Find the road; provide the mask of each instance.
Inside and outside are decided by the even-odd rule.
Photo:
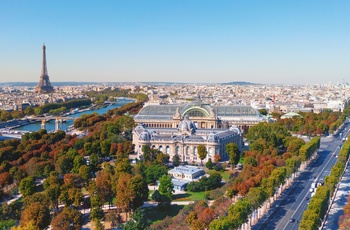
[[[337,136],[321,138],[321,144],[318,155],[320,156],[311,162],[304,172],[301,172],[299,177],[295,179],[292,185],[282,193],[282,194],[271,206],[270,211],[258,221],[251,229],[276,229],[283,230],[298,229],[300,220],[301,220],[303,213],[307,209],[308,201],[304,198],[306,197],[310,198],[311,194],[309,191],[313,182],[319,181],[329,174],[331,169],[336,162],[340,149],[339,147],[342,143],[342,138],[337,135]],[[340,132],[347,136],[349,131],[350,123],[346,122]],[[290,222],[291,218],[293,218],[294,222]]]

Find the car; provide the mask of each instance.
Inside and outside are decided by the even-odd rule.
[[[309,192],[312,193],[314,192],[314,188],[310,188]]]
[[[295,221],[295,219],[294,218],[290,218],[289,222],[294,223]]]
[[[308,201],[309,199],[309,197],[305,197],[305,200]]]

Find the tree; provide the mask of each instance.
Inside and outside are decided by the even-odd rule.
[[[124,158],[119,162],[117,163],[116,168],[115,170],[116,174],[122,173],[126,173],[130,174],[131,172],[132,167],[128,158]]]
[[[49,206],[50,201],[48,197],[43,193],[35,193],[32,195],[28,196],[24,198],[23,203],[23,207],[24,209],[30,207],[33,203],[37,202],[45,206]]]
[[[259,110],[260,114],[265,115],[269,114],[268,113],[266,109],[259,109],[258,112]]]
[[[100,221],[103,217],[103,212],[102,207],[103,203],[101,198],[99,194],[96,194],[92,196],[91,195],[90,193],[91,204],[91,208],[90,217],[93,221]]]
[[[105,202],[109,202],[109,204],[111,204],[114,193],[112,183],[112,175],[106,170],[101,170],[103,171],[99,171],[96,176],[96,185],[101,196],[103,203]]]
[[[147,166],[145,169],[146,178],[146,182],[149,184],[150,183],[154,183],[163,175],[167,175],[167,170],[165,166],[160,165],[156,164],[154,164]]]
[[[150,146],[146,145],[144,145],[142,146],[143,160],[146,162],[154,160],[154,158],[153,160],[151,154],[151,150]]]
[[[215,154],[214,159],[215,163],[218,163],[221,159],[221,158],[220,154]]]
[[[118,179],[116,191],[117,191],[116,200],[116,206],[122,209],[127,213],[130,211],[132,202],[134,200],[135,196],[133,189],[131,187],[131,180],[132,176],[129,174],[125,173],[121,173]]]
[[[158,189],[161,195],[165,195],[166,196],[170,199],[171,199],[174,186],[173,185],[172,180],[171,182],[171,177],[168,175],[164,175],[160,178],[159,182],[160,181],[159,189]]]
[[[234,164],[235,166],[238,162],[240,157],[240,152],[237,144],[233,143],[228,143],[226,146],[226,151],[229,157],[230,165],[231,163],[231,167],[233,170]]]
[[[156,161],[160,164],[164,164],[169,162],[169,155],[167,154],[162,153],[158,153],[156,156]]]
[[[35,190],[34,177],[29,177],[22,179],[22,181],[20,183],[20,191],[23,196],[26,197],[26,196],[34,194]]]
[[[81,212],[75,209],[69,207],[65,207],[62,212],[61,212],[52,219],[51,223],[51,227],[53,230],[68,229],[72,229],[72,227],[77,230],[81,229],[83,222],[82,216]]]
[[[159,189],[155,191],[152,195],[152,199],[158,202],[158,208],[162,209],[166,209],[170,207],[171,202],[172,198],[173,185],[171,181],[171,177],[167,175],[163,175],[160,179],[160,182]]]
[[[206,166],[208,169],[212,169],[213,168],[213,164],[211,159],[210,157],[207,163],[206,162]]]
[[[180,165],[181,161],[179,155],[177,154],[175,154],[172,159],[173,165],[174,167],[175,165],[175,167]]]
[[[60,189],[59,185],[55,184],[53,184],[51,185],[45,189],[45,194],[48,198],[50,202],[51,207],[55,209],[55,212],[57,212],[58,208],[58,201],[60,194]]]
[[[147,229],[150,226],[151,222],[146,216],[143,210],[137,209],[133,214],[131,217],[131,219],[125,224],[124,229],[125,230]]]
[[[90,160],[90,164],[93,170],[94,170],[96,169],[98,165],[99,159],[98,155],[96,153],[92,153],[89,157]]]
[[[207,150],[205,146],[206,145],[201,144],[197,146],[198,154],[198,155],[201,160],[201,165],[203,165],[202,162],[206,157],[207,155]]]
[[[134,195],[134,198],[132,202],[133,204],[133,209],[136,209],[140,207],[144,204],[144,201],[147,201],[148,197],[148,193],[149,191],[148,186],[143,176],[139,174],[137,174],[132,178],[130,182],[130,186],[133,191]]]
[[[22,212],[20,224],[22,226],[26,226],[27,222],[33,221],[33,223],[36,227],[38,229],[45,229],[50,223],[50,211],[48,207],[38,202],[34,202],[27,208]]]
[[[120,214],[118,213],[116,209],[112,209],[114,210],[109,210],[105,217],[106,221],[112,222],[111,223],[111,227],[114,228],[118,227],[122,222],[122,218]]]
[[[73,168],[72,172],[75,173],[79,173],[79,170],[81,166],[86,165],[86,161],[85,161],[84,157],[80,156],[81,155],[77,155],[74,157]]]

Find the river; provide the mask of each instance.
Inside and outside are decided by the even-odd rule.
[[[122,100],[118,100],[118,102],[107,107],[95,110],[88,110],[83,112],[70,115],[68,116],[71,117],[79,117],[85,114],[97,113],[101,115],[102,114],[107,113],[107,111],[116,108],[118,108],[124,105],[133,101],[134,100],[124,99],[120,99]],[[35,123],[34,123],[22,126],[15,129],[13,130],[23,130],[33,132],[33,131],[37,131],[41,129],[41,122],[37,122]],[[61,123],[60,128],[62,130],[67,130],[69,126],[73,125],[74,124],[74,120],[66,120],[66,122]],[[46,122],[46,129],[49,133],[49,131],[54,131],[55,129],[55,120],[50,120],[52,121]]]

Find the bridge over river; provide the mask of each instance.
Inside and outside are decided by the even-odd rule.
[[[78,117],[62,116],[55,116],[49,115],[51,116],[46,116],[42,117],[38,116],[33,116],[27,117],[28,120],[35,121],[43,121],[47,122],[51,120],[57,120],[61,121],[66,120],[74,120],[78,118]]]

